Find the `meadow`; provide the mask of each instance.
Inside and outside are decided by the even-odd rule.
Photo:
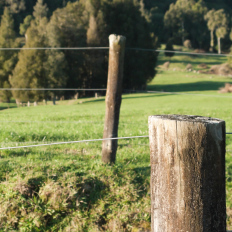
[[[35,148],[26,148],[6,150],[0,150],[0,231],[142,231],[150,230],[150,159],[148,138],[118,140],[118,147],[116,164],[112,166],[103,164],[101,160],[101,142],[95,142],[46,146]],[[177,55],[169,59],[160,53],[156,77],[148,85],[147,89],[151,91],[159,91],[174,92],[168,94],[164,92],[123,94],[118,137],[148,135],[148,116],[158,114],[175,114],[198,115],[223,119],[226,123],[226,132],[232,132],[232,117],[231,113],[232,101],[232,94],[219,94],[218,89],[226,83],[232,83],[232,78],[193,72],[185,71],[186,64],[191,63],[196,71],[199,63],[205,63],[209,66],[226,62],[227,58]],[[0,138],[1,148],[62,141],[73,141],[102,138],[104,122],[105,106],[104,97],[98,98],[87,98],[74,100],[58,101],[56,106],[52,104],[17,108],[14,102],[8,105],[4,102],[0,106]],[[232,229],[232,135],[226,135],[227,212],[228,216],[227,222],[228,229]],[[163,69],[162,64],[167,60],[171,61],[169,69]]]

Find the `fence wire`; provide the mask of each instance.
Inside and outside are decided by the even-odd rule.
[[[0,150],[7,150],[14,149],[27,148],[40,147],[45,146],[60,145],[67,144],[84,143],[95,142],[99,141],[114,140],[132,139],[139,138],[149,138],[149,135],[145,135],[143,136],[139,136],[123,137],[111,138],[99,139],[83,140],[75,141],[57,142],[53,142],[47,143],[41,142],[42,144],[31,145],[23,146],[5,147],[0,148]],[[136,144],[138,145],[149,146],[146,144]],[[231,135],[232,133],[232,132],[228,132],[225,134]],[[39,142],[33,141],[35,142],[30,142],[33,143],[41,143]],[[18,143],[16,142],[15,142],[16,144]],[[123,144],[118,144],[121,145]],[[22,143],[24,143],[23,141]],[[30,143],[29,141],[28,143]]]
[[[107,50],[110,48],[108,47],[20,47],[22,48],[19,47],[15,48],[0,48],[0,52],[2,49],[2,51],[21,50]]]
[[[72,88],[0,88],[0,90],[15,91],[105,91],[108,89],[104,88],[88,89]]]
[[[13,121],[7,120],[0,120],[0,123],[29,123],[27,124],[32,123],[46,123],[44,124],[53,123],[58,123],[63,124],[61,123],[68,124],[89,124],[87,123],[96,124],[104,124],[104,121],[33,121],[17,120],[11,120]],[[138,124],[138,122],[120,122],[120,124],[128,125],[140,125],[145,126],[146,124],[146,126],[149,124],[145,123],[140,123]]]
[[[109,50],[109,47],[30,47],[25,47],[19,48],[19,47],[17,48],[0,48],[0,52],[2,49],[2,51],[21,50]],[[224,54],[208,53],[202,53],[190,52],[186,52],[174,50],[166,50],[158,49],[140,48],[131,48],[129,47],[125,49],[128,50],[140,51],[149,52],[159,52],[172,53],[189,55],[193,55],[210,56],[231,57],[232,57],[232,55],[228,54]]]
[[[83,143],[99,141],[110,140],[132,139],[135,138],[147,138],[150,136],[146,135],[144,136],[121,137],[117,138],[98,139],[86,140],[77,141],[57,142],[51,142],[46,143],[37,141],[29,142],[15,142],[16,144],[29,143],[43,143],[40,144],[24,146],[6,147],[0,148],[0,150],[12,149],[21,148],[26,148],[46,146],[65,144],[78,143]],[[109,47],[35,47],[31,48],[23,47],[21,48],[0,48],[0,51],[15,50],[83,50],[109,50]],[[106,91],[106,88],[87,89],[73,88],[0,88],[0,90],[5,91]],[[150,49],[141,48],[126,48],[126,50],[138,51],[151,52],[161,52],[188,55],[214,56],[227,57],[232,57],[232,55],[228,54],[203,53],[186,52],[173,50]],[[204,94],[185,93],[175,92],[153,91],[128,90],[124,90],[134,93],[159,93],[166,94],[187,95],[204,96],[209,97],[213,97],[232,98],[229,96],[210,95]],[[12,123],[10,122],[23,123],[86,123],[83,121],[0,121],[1,122],[5,122]],[[88,123],[104,123],[102,122],[85,122]],[[232,132],[227,132],[226,135],[231,135]],[[127,124],[129,123],[124,123]],[[148,124],[143,124],[146,125]],[[143,144],[146,145],[148,144]]]
[[[129,139],[142,138],[147,138],[150,136],[132,136],[130,137],[121,137],[113,138],[97,139],[88,140],[72,141],[62,142],[46,143],[33,145],[23,146],[7,147],[0,148],[0,150],[19,149],[20,148],[29,148],[45,146],[59,145],[66,144],[83,143],[94,142],[98,141],[115,140]]]
[[[173,92],[160,91],[144,90],[131,90],[125,89],[127,90],[122,90],[126,93],[131,93],[129,94],[137,93],[146,94],[146,93],[150,94],[155,93],[160,94],[175,95],[189,95],[198,96],[211,97],[228,98],[232,98],[232,96],[223,96],[219,95],[203,94],[191,93]],[[0,91],[105,91],[108,89],[87,89],[69,88],[71,89],[65,88],[0,88]]]

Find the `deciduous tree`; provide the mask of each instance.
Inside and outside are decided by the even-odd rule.
[[[174,36],[175,37],[180,35],[182,39],[182,44],[184,43],[185,39],[185,38],[188,34],[187,35],[186,28],[187,28],[186,24],[191,17],[192,13],[192,8],[195,3],[195,1],[193,0],[177,0],[175,4],[173,3],[170,5],[169,10],[165,13],[164,20],[165,26],[172,29]]]
[[[221,9],[215,12],[216,28],[216,35],[218,43],[218,53],[221,54],[221,38],[224,38],[226,36],[227,32],[228,23],[226,15],[223,9]]]
[[[213,51],[214,47],[214,33],[216,26],[216,22],[214,17],[215,13],[215,10],[213,9],[209,11],[208,11],[204,18],[205,18],[205,19],[207,22],[208,29],[210,30],[210,50]]]
[[[227,27],[228,23],[226,15],[223,9],[218,10],[216,11],[213,9],[212,8],[205,16],[205,20],[207,20],[207,24],[209,31],[210,29],[211,37],[211,41],[210,46],[212,51],[213,50],[214,44],[214,31],[216,31],[216,35],[218,40],[218,52],[220,55],[221,51],[221,38],[224,38],[227,33]]]

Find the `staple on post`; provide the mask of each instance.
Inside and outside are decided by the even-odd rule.
[[[150,161],[151,159],[151,210],[152,232],[186,231],[191,232],[208,232],[217,231],[226,232],[225,170],[225,122],[221,120],[217,119],[195,116],[167,115],[149,116]]]

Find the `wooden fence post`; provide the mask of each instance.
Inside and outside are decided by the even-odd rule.
[[[109,59],[108,76],[106,98],[106,105],[105,120],[103,138],[113,138],[118,136],[118,129],[119,119],[121,100],[122,89],[123,73],[123,65],[124,61],[125,45],[126,39],[124,36],[114,35],[110,35],[109,38],[110,47],[109,50]],[[102,161],[106,163],[114,163],[116,158],[117,144],[117,140],[105,140],[102,144]]]
[[[215,231],[226,232],[226,227],[225,175],[225,122],[218,119],[209,118],[197,116],[165,115],[149,116],[150,161],[151,159],[151,210],[152,232],[197,232],[210,232]]]

